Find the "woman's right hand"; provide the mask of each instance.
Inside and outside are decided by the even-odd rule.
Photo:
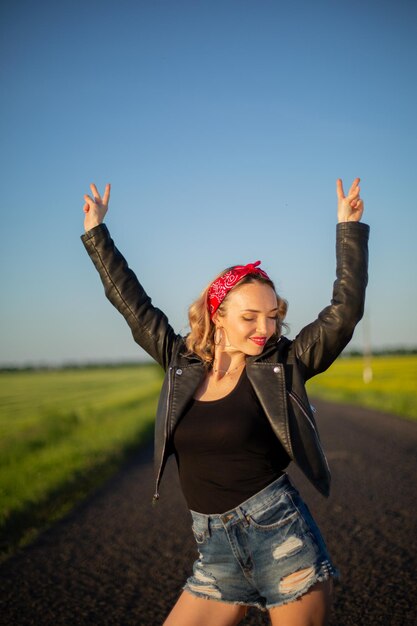
[[[83,208],[84,214],[85,212],[84,227],[86,232],[96,226],[102,223],[107,212],[110,195],[110,184],[106,185],[103,197],[102,199],[94,183],[90,187],[93,197],[92,199],[87,193],[84,197],[85,203]]]

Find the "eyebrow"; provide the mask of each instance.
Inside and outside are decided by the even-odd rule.
[[[248,312],[261,313],[262,311],[254,309],[244,309],[240,311],[243,312]],[[277,307],[268,311],[269,313],[273,312],[278,311],[278,307]]]

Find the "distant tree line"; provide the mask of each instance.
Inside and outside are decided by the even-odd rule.
[[[0,372],[20,372],[43,371],[76,370],[97,369],[114,369],[130,367],[133,368],[154,366],[158,368],[161,367],[153,361],[149,360],[146,361],[143,360],[139,361],[125,361],[109,362],[105,361],[101,362],[90,362],[80,363],[70,362],[58,365],[48,364],[35,364],[13,365],[6,365],[0,366]]]
[[[370,356],[389,356],[412,355],[417,354],[417,347],[394,347],[390,348],[372,348],[370,352]],[[348,349],[343,352],[343,357],[359,357],[364,355],[363,350],[357,349]]]
[[[159,368],[160,366],[150,360],[130,361],[119,361],[111,362],[107,361],[99,362],[90,362],[80,363],[70,362],[58,365],[44,364],[5,365],[0,366],[0,372],[18,372],[69,370],[81,370],[99,368],[113,369],[131,367],[133,368],[153,365]],[[372,349],[371,356],[389,356],[412,355],[417,354],[417,346],[413,347],[404,347],[376,348]],[[342,354],[343,358],[356,357],[360,357],[364,355],[364,351],[356,349],[346,349]]]

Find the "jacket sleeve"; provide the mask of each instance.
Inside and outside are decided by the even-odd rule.
[[[368,247],[369,225],[359,222],[345,222],[337,224],[336,241],[336,279],[334,283],[331,304],[322,310],[315,321],[303,328],[294,341],[295,352],[306,379],[326,370],[337,357],[351,339],[355,327],[362,317],[364,309],[365,293],[368,280]]]
[[[152,305],[151,299],[146,293],[133,271],[128,266],[126,261],[115,245],[105,224],[100,224],[81,236],[82,241],[100,276],[108,299],[124,317],[132,332],[135,341],[165,369],[167,369],[174,346],[179,338],[172,329],[165,314]]]

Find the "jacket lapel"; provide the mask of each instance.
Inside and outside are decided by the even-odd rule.
[[[248,377],[277,437],[290,457],[294,458],[289,430],[287,406],[287,399],[285,381],[284,367],[282,363],[259,361],[249,361],[247,364],[247,373]]]
[[[195,363],[178,365],[172,368],[173,384],[173,388],[171,408],[169,419],[169,436],[172,434],[181,416],[184,412],[187,406],[193,397],[198,387],[202,381],[206,371],[204,364],[200,361]]]

